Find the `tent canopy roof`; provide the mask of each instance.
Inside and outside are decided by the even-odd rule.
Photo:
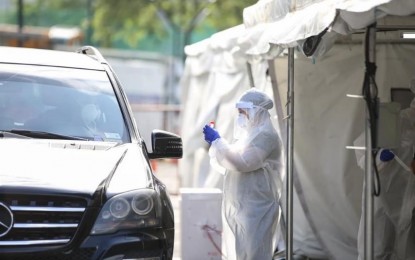
[[[286,0],[259,0],[257,3],[244,9],[243,17],[246,30],[243,36],[238,39],[239,45],[244,46],[246,54],[250,56],[261,56],[271,58],[276,56],[285,48],[301,45],[307,37],[318,35],[327,28],[328,32],[332,34],[336,34],[347,35],[364,28],[384,17],[391,15],[394,16],[407,16],[415,13],[415,5],[413,0],[373,0],[369,1],[363,0],[298,0],[294,1]],[[331,37],[322,38],[324,45],[324,40],[331,41]]]

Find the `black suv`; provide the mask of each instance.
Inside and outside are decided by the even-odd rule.
[[[90,46],[85,46],[74,52],[5,47],[0,48],[0,259],[82,260],[87,259],[105,259],[109,260],[128,259],[172,259],[174,243],[174,218],[173,209],[165,186],[153,175],[150,160],[160,158],[182,158],[182,142],[180,136],[161,130],[151,132],[152,150],[148,151],[145,143],[140,135],[126,96],[114,72],[98,50]]]

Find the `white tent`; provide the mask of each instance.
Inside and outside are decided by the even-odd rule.
[[[215,96],[217,108],[228,101],[232,107],[237,96],[237,87],[245,88],[249,82],[248,72],[245,65],[248,60],[253,68],[262,68],[253,70],[254,82],[265,82],[257,85],[273,94],[278,116],[275,125],[280,128],[283,137],[288,136],[283,121],[286,112],[288,77],[287,57],[281,53],[287,48],[295,47],[297,51],[294,66],[295,75],[293,81],[295,87],[294,144],[294,233],[293,238],[295,254],[317,259],[357,259],[357,233],[361,211],[364,173],[357,165],[354,151],[346,149],[364,129],[365,115],[365,105],[363,100],[348,98],[347,94],[361,94],[365,67],[364,50],[360,35],[355,34],[375,22],[385,30],[377,35],[376,56],[376,80],[379,90],[379,97],[382,102],[392,101],[391,88],[408,88],[410,80],[415,78],[414,45],[399,39],[402,32],[395,29],[415,29],[415,18],[397,19],[415,13],[415,2],[411,0],[379,0],[367,1],[361,0],[325,1],[299,0],[295,1],[262,0],[244,10],[244,25],[231,33],[224,31],[215,35],[221,44],[231,35],[231,43],[222,48],[213,48],[214,36],[205,42],[205,48],[219,50],[223,57],[230,53],[240,66],[231,73],[227,72],[227,79],[230,83],[234,74],[245,79],[234,86],[233,96],[227,96],[226,101]],[[200,125],[210,119],[200,113],[185,108],[183,118],[193,112],[193,121],[183,121],[183,134],[199,118],[202,122],[195,128],[196,134],[184,138],[186,152],[186,143],[197,144],[206,151]],[[192,88],[206,88],[201,84],[190,84],[198,76],[186,74],[183,81],[188,93],[183,98],[186,105],[195,102],[195,107],[207,110],[214,108],[195,101],[196,97],[206,99],[209,95],[189,95]],[[194,45],[187,48],[188,60],[198,61],[206,66],[205,75],[209,78],[223,63],[230,64],[228,59],[219,58],[216,64],[203,62],[201,56],[210,56],[205,49],[195,56],[190,50]],[[306,39],[324,32],[328,28],[310,59],[303,55],[303,47]],[[226,83],[221,78],[212,88],[221,89]],[[222,133],[231,134],[229,122],[226,128],[217,127]],[[229,112],[220,120],[225,124],[231,117]],[[270,78],[264,72],[268,66]],[[210,167],[204,154],[205,166]],[[198,68],[185,64],[188,69]],[[187,156],[192,156],[193,151],[189,150]],[[214,176],[212,171],[205,176]],[[188,165],[196,165],[194,160]],[[182,162],[187,163],[186,156]]]
[[[364,28],[382,18],[389,15],[408,16],[414,13],[415,9],[413,1],[407,0],[374,0],[370,1],[364,0],[295,0],[291,1],[283,0],[261,0],[256,4],[246,8],[244,11],[244,24],[247,29],[247,33],[239,39],[239,44],[243,46],[247,49],[245,53],[254,57],[274,58],[284,49],[288,47],[302,46],[305,39],[311,36],[315,36],[329,28],[329,34],[338,34],[347,35]],[[331,42],[326,35],[321,45],[330,47]]]
[[[181,186],[186,187],[221,187],[221,177],[214,169],[210,169],[207,153],[208,145],[203,138],[202,127],[214,119],[217,128],[225,138],[231,138],[233,133],[233,122],[229,120],[235,112],[234,105],[235,98],[250,86],[249,69],[245,57],[236,46],[236,41],[244,30],[244,26],[238,26],[216,34],[204,41],[186,47],[185,51],[187,56],[184,73],[181,80],[183,106],[181,135],[183,140],[184,150],[183,159],[179,163],[181,178]],[[267,63],[259,63],[250,67],[253,71],[255,86],[264,90],[271,82],[265,78]],[[267,89],[272,92],[272,88]]]

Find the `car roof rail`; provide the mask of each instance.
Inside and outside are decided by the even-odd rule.
[[[94,56],[99,62],[103,63],[107,63],[105,59],[101,53],[98,49],[92,46],[83,46],[75,51],[78,53],[80,53],[88,55],[89,54]]]

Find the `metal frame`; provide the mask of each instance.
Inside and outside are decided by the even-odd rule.
[[[293,162],[294,140],[294,49],[289,47],[288,54],[288,81],[287,100],[288,104],[287,109],[287,121],[288,119],[287,128],[287,188],[287,198],[286,196],[287,204],[287,216],[286,251],[286,260],[292,260],[293,254]]]
[[[287,181],[286,185],[287,193],[286,201],[287,205],[287,219],[286,223],[287,227],[286,238],[286,260],[293,260],[293,162],[294,140],[294,48],[288,48],[288,66],[287,115],[288,122],[287,123]],[[374,199],[373,186],[372,184],[374,180],[372,165],[373,167],[372,148],[369,120],[366,120],[365,137],[366,137],[365,150],[366,155],[365,168],[365,179],[364,192],[365,196],[364,205],[364,260],[373,260],[374,246],[373,227],[374,223],[373,214],[373,203]],[[366,31],[368,35],[368,43],[369,61],[374,63],[376,56],[376,32],[378,31],[403,29],[401,27],[395,26],[392,28],[384,28],[368,27]],[[370,82],[372,88],[374,83],[375,82]]]

